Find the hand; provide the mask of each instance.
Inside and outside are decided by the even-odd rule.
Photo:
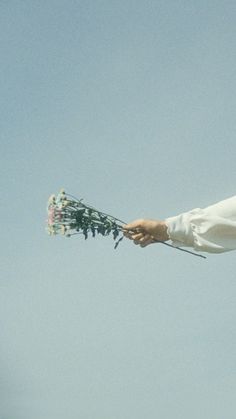
[[[133,222],[123,226],[123,230],[125,237],[131,239],[136,244],[144,247],[148,245],[159,241],[163,242],[169,240],[169,237],[167,231],[167,226],[164,221],[144,219],[140,219]]]

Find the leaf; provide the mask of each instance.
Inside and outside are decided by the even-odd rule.
[[[113,232],[113,236],[114,240],[118,237],[119,233],[119,230],[118,232],[117,227]]]

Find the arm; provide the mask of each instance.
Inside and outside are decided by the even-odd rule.
[[[173,217],[168,218],[164,221],[144,220],[138,220],[124,227],[128,230],[133,230],[124,234],[129,238],[133,240],[135,244],[138,244],[144,247],[154,242],[154,240],[163,241],[170,239],[175,246],[191,247],[198,251],[213,253],[221,253],[236,249],[236,196],[219,202],[204,209],[197,208]]]

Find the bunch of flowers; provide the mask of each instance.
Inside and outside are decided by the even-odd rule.
[[[53,194],[49,199],[47,209],[48,213],[47,226],[47,230],[50,235],[54,235],[61,234],[67,237],[70,237],[77,234],[82,234],[86,240],[90,235],[94,237],[99,234],[105,236],[112,235],[115,242],[115,250],[124,236],[118,237],[123,230],[124,221],[98,210],[97,209],[82,202],[82,199],[79,200],[70,194],[66,194],[64,190],[62,189],[57,196]],[[161,242],[157,240],[152,240],[158,242],[170,247],[204,258],[206,256],[178,247],[177,247],[165,242]]]
[[[115,249],[123,238],[123,235],[116,241],[122,230],[122,224],[126,224],[124,222],[108,214],[106,214],[84,203],[71,195],[67,194],[62,189],[57,196],[53,195],[49,199],[47,209],[48,213],[47,228],[48,233],[51,235],[61,234],[67,237],[77,234],[82,234],[86,240],[90,234],[93,237],[99,234],[105,236],[112,234],[114,240],[116,240],[115,247]]]

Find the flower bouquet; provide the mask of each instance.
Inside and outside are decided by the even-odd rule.
[[[82,202],[82,199],[79,200],[71,195],[67,194],[62,189],[57,196],[53,195],[49,198],[47,210],[48,211],[47,230],[50,235],[62,234],[68,237],[78,234],[82,234],[86,240],[89,236],[89,234],[93,237],[99,234],[105,236],[112,234],[114,240],[116,240],[115,245],[115,249],[123,238],[123,236],[117,239],[122,229],[122,224],[126,224],[124,222],[108,214],[102,212]]]
[[[95,208],[84,203],[82,199],[79,200],[70,194],[66,194],[63,188],[56,197],[56,195],[51,195],[48,201],[47,211],[48,213],[47,226],[47,230],[50,235],[54,235],[61,234],[67,237],[70,237],[74,235],[82,234],[86,240],[90,236],[94,237],[98,235],[107,236],[111,234],[115,242],[114,248],[116,249],[118,245],[124,237],[123,234],[123,226],[127,223],[115,217],[98,210]],[[206,256],[178,247],[174,246],[168,243],[156,240],[153,240],[153,242],[161,243],[167,246],[204,258]],[[121,232],[122,236],[119,237]]]

